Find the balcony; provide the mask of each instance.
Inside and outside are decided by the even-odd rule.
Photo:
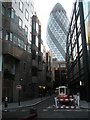
[[[4,41],[2,50],[3,52],[3,54],[8,54],[14,57],[19,60],[20,60],[24,51],[21,49],[15,46],[14,47],[10,41]]]

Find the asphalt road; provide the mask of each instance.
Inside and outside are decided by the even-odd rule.
[[[73,119],[77,120],[75,119],[81,120],[79,119],[83,120],[87,120],[90,114],[90,111],[86,109],[82,109],[74,110],[72,109],[68,110],[64,110],[56,109],[54,105],[54,98],[52,97],[42,102],[35,106],[34,107],[37,111],[38,119],[47,119],[45,120],[50,119],[56,119],[54,120],[58,119],[62,120],[66,119],[64,120],[68,119],[71,120],[71,119],[75,120]],[[4,111],[3,114],[3,119],[1,120],[21,120],[19,119],[25,117],[23,116],[28,116],[30,112],[30,107],[26,107],[24,108],[11,110],[9,111]]]

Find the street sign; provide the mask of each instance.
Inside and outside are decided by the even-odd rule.
[[[21,90],[22,89],[21,85],[17,85],[16,88],[17,90]]]

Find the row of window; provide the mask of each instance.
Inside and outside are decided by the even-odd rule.
[[[9,18],[13,18],[14,20],[15,16],[15,10],[12,8],[8,8],[8,12],[7,13]],[[5,13],[5,8],[2,4],[2,14],[4,17]]]
[[[26,51],[27,50],[30,54],[31,52],[31,46],[24,43],[24,41],[12,34],[14,33],[10,32],[7,32],[6,30],[6,36],[5,40],[9,40],[19,47],[20,47]]]
[[[8,8],[8,17],[14,19],[15,17],[15,10],[12,8]],[[18,20],[19,18],[18,25],[19,23],[19,28],[22,28],[23,24],[23,22],[21,18],[19,16]],[[5,13],[5,8],[2,4],[2,14],[4,17]],[[26,14],[25,15],[27,16],[25,16],[27,20],[29,19],[29,15],[27,10],[26,9]],[[25,31],[27,34],[27,38],[28,36],[28,28],[25,24]],[[30,20],[30,22],[31,22],[31,21]]]
[[[23,2],[21,0],[19,3],[19,8],[22,13],[23,11]],[[25,13],[25,17],[28,22],[29,19],[29,13],[26,8]]]
[[[19,5],[19,7],[23,13],[24,5],[23,0],[20,0]],[[32,13],[34,11],[34,7],[32,3],[30,5]],[[28,0],[26,0],[27,5],[29,6],[30,1]]]

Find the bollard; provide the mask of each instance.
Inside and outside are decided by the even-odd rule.
[[[78,108],[80,104],[79,105],[80,99],[80,95],[81,94],[77,93],[77,102]]]
[[[5,97],[5,108],[8,107],[8,97]]]
[[[55,106],[57,109],[57,97],[55,97]]]

